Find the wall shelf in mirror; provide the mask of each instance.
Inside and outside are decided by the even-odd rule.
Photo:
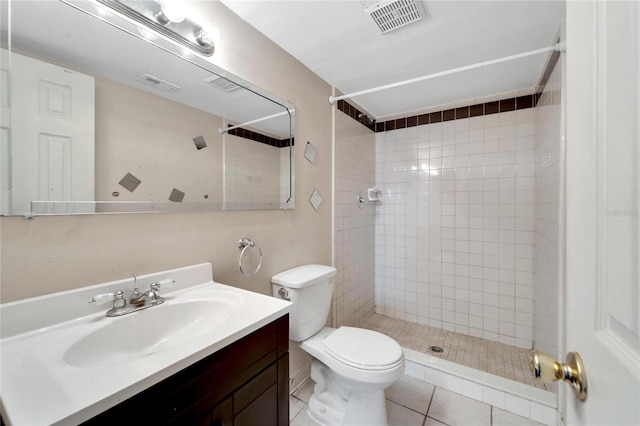
[[[26,2],[3,2],[2,27],[10,30],[2,33],[2,93],[13,93],[7,104],[13,105],[2,124],[2,149],[0,153],[0,212],[4,215],[34,216],[45,215],[283,209],[294,209],[293,178],[294,105],[214,65],[211,59],[186,50],[168,39],[91,0],[37,0]],[[217,131],[242,124],[234,133]],[[278,144],[264,144],[261,140],[277,140]],[[271,116],[269,120],[254,120]]]

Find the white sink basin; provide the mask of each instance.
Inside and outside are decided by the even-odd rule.
[[[166,303],[118,317],[106,317],[110,305],[97,306],[86,303],[95,295],[134,288],[132,278],[0,305],[1,330],[0,347],[0,412],[7,424],[79,424],[108,409],[266,325],[289,312],[290,303],[280,299],[213,282],[211,264],[206,263],[137,277],[141,282],[148,283],[170,278],[176,281],[169,291],[161,291]]]
[[[169,300],[165,303],[116,318],[110,323],[85,336],[72,345],[64,354],[63,359],[69,365],[79,367],[91,367],[112,365],[130,362],[134,358],[144,357],[182,345],[209,332],[223,324],[231,315],[236,307],[242,303],[242,297],[233,293],[217,292],[219,294],[210,294],[208,300]]]

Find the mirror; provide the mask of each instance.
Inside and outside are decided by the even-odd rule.
[[[293,180],[293,105],[217,67],[207,58],[185,48],[98,3],[86,0],[44,1],[9,1],[9,13],[2,12],[2,58],[1,62],[2,144],[0,148],[1,211],[3,215],[27,215],[268,209],[289,209],[294,207]]]

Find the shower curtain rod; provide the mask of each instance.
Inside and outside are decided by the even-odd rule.
[[[449,75],[483,67],[535,55],[553,51],[565,52],[565,46],[564,41],[549,47],[529,51],[509,56],[460,67],[419,77],[399,82],[389,84],[373,88],[347,94],[335,97],[329,95],[329,102],[332,106],[337,101],[389,89]]]
[[[225,128],[219,128],[218,131],[221,135],[231,130],[245,126],[268,120],[274,118],[282,116],[288,114],[292,115],[295,111],[295,109],[290,109],[292,110],[287,110],[282,112],[260,118],[236,125]]]

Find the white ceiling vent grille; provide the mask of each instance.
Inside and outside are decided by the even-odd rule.
[[[165,92],[172,93],[180,89],[180,86],[170,83],[152,75],[148,74],[145,74],[137,78],[137,80],[147,85],[149,85]]]
[[[223,77],[216,75],[204,79],[204,82],[225,92],[230,92],[241,87],[241,86]]]
[[[372,6],[368,7],[364,10],[372,19],[378,28],[383,34],[391,31],[421,19],[426,14],[420,4],[420,0],[384,0]]]

